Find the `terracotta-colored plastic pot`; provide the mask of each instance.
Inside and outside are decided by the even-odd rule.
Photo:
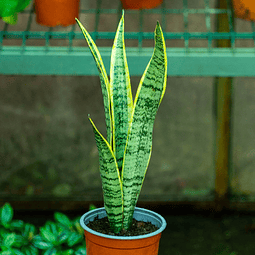
[[[87,255],[158,255],[159,242],[161,237],[161,233],[166,227],[166,222],[164,218],[160,215],[152,211],[145,209],[136,207],[134,213],[133,217],[139,221],[150,222],[160,228],[158,230],[152,233],[144,235],[134,236],[114,236],[110,235],[102,234],[91,229],[86,226],[91,220],[92,222],[97,215],[99,219],[107,216],[106,212],[104,207],[87,212],[83,215],[80,220],[80,224],[84,230],[86,243],[86,247]]]
[[[156,7],[162,4],[163,0],[121,0],[123,8],[126,9],[151,9]]]
[[[38,24],[50,27],[54,27],[59,25],[63,26],[67,26],[72,25],[76,23],[75,18],[78,18],[79,12],[79,4],[80,0],[35,0],[35,3],[36,21]]]
[[[234,11],[235,15],[235,17],[244,19],[250,21],[255,21],[255,0],[232,0],[233,4]]]

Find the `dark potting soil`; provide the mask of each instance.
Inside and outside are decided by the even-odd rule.
[[[132,224],[129,230],[127,230],[127,231],[123,229],[117,234],[116,234],[110,229],[110,225],[107,217],[102,218],[98,220],[98,216],[96,216],[93,221],[91,221],[86,225],[93,230],[104,234],[116,236],[135,236],[148,234],[158,230],[158,227],[149,222],[138,221],[134,219],[133,218]]]

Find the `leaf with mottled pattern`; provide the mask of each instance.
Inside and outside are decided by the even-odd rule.
[[[166,85],[167,61],[163,33],[158,22],[155,31],[155,46],[153,55],[142,77],[139,85],[134,103],[134,109],[132,115],[132,122],[129,129],[127,144],[125,150],[123,166],[122,170],[123,172],[122,178],[123,188],[124,214],[123,227],[127,228],[131,225],[134,209],[137,201],[145,176],[151,155],[153,126],[156,114],[159,106],[164,94]]]
[[[108,142],[104,138],[94,125],[93,121],[89,118],[93,128],[96,142],[98,149],[99,155],[100,173],[102,181],[102,185],[104,198],[104,204],[108,217],[109,222],[111,227],[115,233],[118,233],[122,227],[123,198],[122,191],[122,187],[119,173],[116,159],[112,150]]]
[[[112,125],[111,115],[110,108],[111,110],[110,103],[110,95],[109,82],[107,74],[100,54],[96,45],[91,37],[87,31],[77,18],[76,19],[76,20],[80,28],[81,29],[90,49],[91,52],[95,60],[99,73],[100,80],[101,82],[101,86],[103,97],[104,102],[105,116],[107,132],[107,140],[112,146],[112,128],[111,123]]]
[[[111,58],[110,77],[110,94],[112,107],[113,147],[112,147],[116,157],[119,170],[122,166],[124,153],[129,125],[133,108],[133,103],[132,96],[129,73],[126,56],[125,50],[124,35],[124,11],[118,26],[112,50]]]

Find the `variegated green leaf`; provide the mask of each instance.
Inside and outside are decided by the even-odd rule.
[[[75,255],[86,255],[87,254],[86,251],[86,246],[85,248],[81,247],[79,249],[75,251]]]
[[[105,208],[111,228],[113,229],[115,233],[118,233],[122,227],[123,198],[122,186],[119,173],[116,159],[112,150],[108,142],[104,138],[94,125],[93,121],[89,118],[93,128],[96,142],[99,154],[100,173],[102,181],[102,185],[104,198],[104,204]]]
[[[134,103],[134,110],[132,114],[132,120],[129,131],[127,143],[124,156],[122,181],[123,185],[124,217],[123,222],[123,226],[126,230],[131,225],[134,210],[145,176],[151,155],[153,126],[156,114],[160,103],[163,97],[165,91],[167,74],[167,61],[164,38],[160,25],[158,22],[155,31],[155,46],[153,55],[142,77],[139,85]]]
[[[72,226],[72,224],[70,220],[67,216],[62,213],[56,212],[54,215],[55,220],[68,228],[71,228]]]
[[[45,250],[49,249],[53,247],[53,244],[49,242],[44,240],[41,236],[38,235],[34,237],[32,241],[33,245],[38,248],[41,249]]]
[[[25,255],[38,255],[39,253],[38,249],[32,245],[31,245],[27,247],[23,247],[22,250]]]
[[[56,241],[56,236],[48,229],[46,227],[42,227],[41,229],[40,227],[40,231],[41,235],[44,239],[45,240],[48,242],[52,243],[53,245]]]
[[[9,223],[10,224],[13,217],[13,210],[10,204],[9,203],[5,203],[3,207],[0,210],[0,226],[1,224],[5,227],[8,227]]]
[[[131,118],[131,114],[133,109],[133,103],[132,96],[129,73],[126,56],[125,50],[124,35],[124,11],[118,26],[112,50],[111,58],[110,77],[110,92],[112,108],[113,138],[113,147],[112,147],[116,157],[119,170],[122,166],[123,158],[126,142],[129,123]]]
[[[80,235],[74,232],[72,232],[69,237],[67,243],[69,247],[71,247],[80,242],[83,240],[83,237]]]
[[[2,242],[4,246],[11,247],[14,243],[16,238],[16,234],[14,233],[9,233],[11,234],[6,234],[6,235],[3,240],[3,242]]]
[[[49,249],[44,252],[44,255],[57,255],[57,249],[53,247]]]
[[[112,124],[110,108],[110,95],[109,82],[107,74],[100,54],[96,45],[90,35],[77,18],[76,19],[76,20],[80,28],[81,29],[90,49],[91,52],[95,60],[97,67],[99,71],[99,75],[100,79],[102,92],[103,96],[105,113],[106,126],[107,130],[107,139],[108,143],[112,145]]]

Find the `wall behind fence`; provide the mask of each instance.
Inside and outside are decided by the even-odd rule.
[[[46,199],[68,198],[90,200],[102,198],[101,181],[99,172],[98,155],[94,135],[87,116],[91,116],[100,131],[105,134],[105,125],[102,95],[98,77],[26,76],[1,76],[0,97],[0,145],[1,164],[0,175],[0,196],[18,196],[20,200],[29,198]],[[159,109],[154,126],[153,151],[151,161],[146,176],[140,199],[145,200],[160,200],[164,201],[189,199],[196,200],[212,198],[214,186],[213,143],[213,78],[189,78],[169,77],[165,96]],[[140,77],[132,77],[131,82],[135,93]]]

